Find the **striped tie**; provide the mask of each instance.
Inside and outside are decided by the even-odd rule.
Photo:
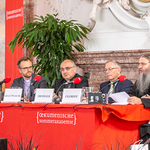
[[[111,94],[114,92],[114,86],[112,81],[111,84],[109,92],[109,97],[110,95]]]

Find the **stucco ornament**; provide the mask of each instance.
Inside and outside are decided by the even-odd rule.
[[[149,27],[149,37],[150,35],[150,7],[149,5],[148,10],[143,16],[140,17],[146,21]]]
[[[109,8],[110,0],[93,0],[93,7],[89,17],[90,17],[91,20],[95,20],[96,16],[96,12],[98,7],[99,6],[103,8]]]
[[[93,7],[89,17],[92,23],[95,22],[95,23],[92,27],[92,24],[90,29],[91,31],[94,27],[96,23],[95,17],[96,19],[96,12],[99,5],[102,8],[107,8],[115,17],[119,22],[128,27],[134,29],[146,30],[150,29],[150,2],[144,2],[140,0],[93,0]]]
[[[132,8],[129,6],[129,0],[118,0],[118,2],[124,9],[129,10]]]

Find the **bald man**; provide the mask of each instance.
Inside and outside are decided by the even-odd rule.
[[[88,81],[85,77],[81,76],[80,75],[76,73],[77,68],[75,64],[72,60],[65,60],[61,63],[60,68],[60,70],[63,78],[61,79],[56,80],[54,87],[54,93],[59,94],[55,92],[58,92],[58,90],[61,91],[63,91],[63,88],[78,88],[87,87],[89,86]],[[74,83],[63,85],[61,88],[60,86],[63,84],[68,81],[72,81],[72,80],[77,77],[79,77],[83,80],[78,84],[72,84]],[[60,89],[58,88],[60,87]]]

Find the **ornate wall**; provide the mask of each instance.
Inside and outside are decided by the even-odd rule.
[[[41,0],[33,0],[35,5],[34,6],[34,14],[41,15],[45,16],[48,12],[50,14],[54,14],[59,13],[58,17],[61,19],[70,20],[72,19],[77,21],[87,27],[91,29],[91,33],[88,36],[89,40],[84,40],[84,44],[86,48],[86,51],[106,51],[127,50],[146,49],[150,49],[150,34],[149,30],[150,24],[150,15],[149,11],[150,3],[145,3],[139,0],[104,0],[97,0]],[[131,1],[128,5],[127,1]]]
[[[68,20],[73,19],[77,20],[84,25],[88,27],[94,27],[92,31],[89,36],[89,40],[84,42],[87,49],[84,53],[76,53],[72,54],[74,60],[77,65],[78,66],[83,69],[84,73],[90,73],[89,84],[95,87],[95,90],[99,90],[100,83],[106,80],[104,69],[105,62],[110,59],[120,61],[122,68],[122,74],[126,75],[129,80],[135,81],[138,75],[138,60],[142,52],[150,51],[150,43],[148,25],[144,20],[141,21],[144,27],[143,29],[137,29],[137,30],[125,25],[119,22],[111,12],[113,7],[104,10],[99,7],[97,13],[96,20],[96,24],[92,24],[91,20],[89,19],[89,15],[92,9],[93,5],[93,1],[91,0],[42,0],[25,0],[25,14],[26,18],[25,22],[30,22],[33,15],[33,13],[39,15],[43,15],[43,16],[47,13],[51,14],[55,13],[59,13],[59,18]],[[133,26],[134,25],[138,25],[138,28],[140,28],[141,22],[139,25],[134,22]],[[135,20],[139,18],[139,16],[135,16]]]

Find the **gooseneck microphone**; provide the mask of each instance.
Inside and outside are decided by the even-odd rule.
[[[114,81],[113,80],[113,84],[117,82],[121,82],[125,81],[126,77],[125,75],[122,75],[118,77],[119,78]]]
[[[10,82],[11,78],[10,77],[6,77],[6,78],[1,81],[0,80],[0,85],[4,84],[2,83],[6,83]]]
[[[31,85],[33,85],[41,79],[41,77],[42,76],[39,75],[35,76],[35,77],[31,83]]]
[[[122,82],[126,80],[126,76],[125,75],[121,75],[117,78],[119,79],[114,80],[113,83],[114,84],[117,82]],[[105,86],[101,89],[99,90],[101,91],[111,84],[111,82]]]
[[[73,83],[74,84],[78,84],[83,80],[79,77],[77,77],[72,80],[73,81],[68,81],[60,85],[61,86],[57,89],[56,94],[57,95],[61,87],[64,85]]]
[[[83,80],[79,77],[74,78],[72,81],[68,81],[63,84],[71,84],[69,83],[77,84],[81,82]]]
[[[4,83],[6,83],[10,82],[11,78],[7,76],[6,78],[1,81],[0,82],[0,91],[2,91],[2,84]]]
[[[60,85],[56,92],[56,96],[57,95],[61,87],[64,85],[73,83],[74,84],[78,84],[83,80],[79,77],[74,78],[72,81],[68,81]],[[55,98],[54,97],[53,102],[58,103],[62,100],[61,99],[59,96]]]
[[[30,89],[31,91],[30,94],[31,92],[30,101],[34,101],[34,84],[39,81],[40,81],[41,77],[40,75],[36,75],[32,82],[31,81]]]

